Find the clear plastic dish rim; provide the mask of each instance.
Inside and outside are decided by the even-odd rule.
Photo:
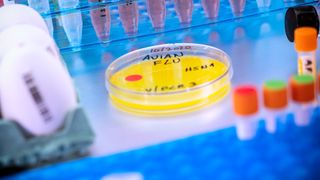
[[[133,51],[126,54],[118,58],[109,65],[106,72],[106,88],[110,94],[110,86],[118,91],[124,92],[128,94],[145,95],[157,96],[170,95],[178,94],[186,92],[195,91],[211,85],[215,83],[228,76],[229,81],[225,82],[225,84],[230,83],[231,79],[233,75],[233,71],[229,55],[220,49],[207,45],[202,44],[190,43],[174,43],[170,44],[163,44],[159,45],[151,46]],[[145,57],[149,53],[151,49],[157,49],[162,48],[169,47],[173,49],[176,47],[183,47],[187,47],[185,46],[196,47],[198,50],[201,49],[201,53],[199,55],[205,56],[211,58],[209,57],[217,56],[221,59],[214,59],[223,63],[227,66],[227,70],[221,76],[216,79],[188,89],[171,92],[165,92],[157,93],[153,92],[151,93],[139,92],[126,89],[117,86],[111,83],[110,80],[113,74],[114,74],[120,70],[129,66],[129,65],[136,64],[141,61],[142,57]],[[182,51],[190,51],[188,50],[179,50]],[[124,68],[121,68],[118,70],[119,66]],[[198,53],[193,53],[196,55]],[[160,54],[162,53],[157,53]]]

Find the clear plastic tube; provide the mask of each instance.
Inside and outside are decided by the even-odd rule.
[[[28,0],[28,5],[40,13],[46,13],[50,12],[50,9],[49,0]]]
[[[237,135],[240,140],[249,140],[253,138],[256,134],[257,129],[258,125],[258,119],[256,114],[252,115],[246,116],[237,116],[236,119],[236,129]]]
[[[79,0],[58,0],[59,6],[61,9],[72,8],[74,8],[78,6],[79,4]]]
[[[219,13],[220,1],[221,0],[202,0],[202,5],[205,12],[208,18],[212,19],[217,17]]]
[[[315,103],[313,101],[312,103],[300,104],[294,103],[293,108],[295,118],[294,118],[296,126],[305,126],[309,125],[312,117],[313,111],[315,107]]]
[[[258,9],[259,8],[263,8],[261,9],[265,8],[269,8],[271,5],[271,0],[257,0]]]
[[[121,21],[125,31],[128,34],[135,34],[138,30],[138,26],[139,14],[137,2],[133,2],[131,1],[124,4],[120,4],[118,7],[120,18]]]
[[[286,119],[286,110],[284,109],[274,110],[276,109],[267,109],[265,119],[265,125],[267,132],[271,133],[275,133],[277,130],[277,125],[279,121],[284,123]]]
[[[175,5],[175,9],[181,23],[186,23],[186,24],[190,23],[192,19],[193,5],[193,1],[191,0],[174,0]]]
[[[100,41],[105,42],[109,39],[110,33],[111,19],[110,15],[110,11],[108,7],[104,7],[106,8],[94,9],[90,10],[90,15],[91,21],[97,36],[98,37]]]
[[[154,28],[163,28],[165,24],[166,9],[165,0],[148,0],[146,1],[148,13],[151,20],[152,24]]]
[[[240,15],[244,10],[246,2],[246,0],[229,0],[231,7],[232,10],[235,15]]]
[[[81,45],[82,37],[82,29],[83,27],[82,16],[80,12],[81,11],[70,14],[66,14],[61,16],[62,24],[63,27],[67,37],[69,41],[71,46],[76,47],[80,46]]]

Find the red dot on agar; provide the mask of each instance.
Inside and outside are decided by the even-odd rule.
[[[138,81],[142,79],[142,76],[137,74],[133,74],[135,75],[130,75],[125,78],[126,81],[131,81],[129,82]]]

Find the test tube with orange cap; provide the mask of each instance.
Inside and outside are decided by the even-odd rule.
[[[267,111],[265,119],[266,121],[266,128],[269,133],[274,133],[276,130],[277,120],[279,119],[283,119],[286,113],[286,109],[288,105],[288,93],[287,86],[286,82],[279,80],[271,80],[264,83],[263,88],[263,99],[264,105]]]
[[[305,126],[309,124],[311,117],[313,111],[316,104],[315,91],[315,81],[313,76],[309,75],[297,75],[292,77],[290,81],[291,97],[294,105],[293,109],[295,113],[295,121],[296,125],[301,126]]]
[[[305,74],[314,76],[315,79],[316,75],[316,59],[317,39],[317,34],[318,34],[316,29],[312,27],[300,27],[302,28],[297,28],[294,33],[295,48],[298,54],[298,75]]]
[[[258,100],[258,94],[256,89],[254,86],[246,85],[244,86],[240,86],[235,89],[233,93],[233,110],[237,117],[236,120],[236,125],[237,135],[240,140],[247,140],[251,139],[255,136],[257,127],[257,119],[258,121],[257,114],[259,109]]]

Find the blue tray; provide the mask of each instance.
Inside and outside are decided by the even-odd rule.
[[[247,141],[241,141],[237,139],[234,127],[229,128],[172,142],[144,148],[139,150],[98,158],[88,158],[78,161],[61,164],[27,172],[10,178],[15,179],[34,179],[38,178],[45,179],[100,179],[109,175],[123,173],[135,173],[147,180],[152,179],[243,179],[320,179],[320,141],[318,137],[320,136],[320,109],[317,109],[309,126],[303,127],[298,127],[293,124],[293,116],[289,115],[285,123],[278,123],[278,131],[274,134],[270,134],[265,131],[263,120],[261,121],[257,135],[254,139]]]

